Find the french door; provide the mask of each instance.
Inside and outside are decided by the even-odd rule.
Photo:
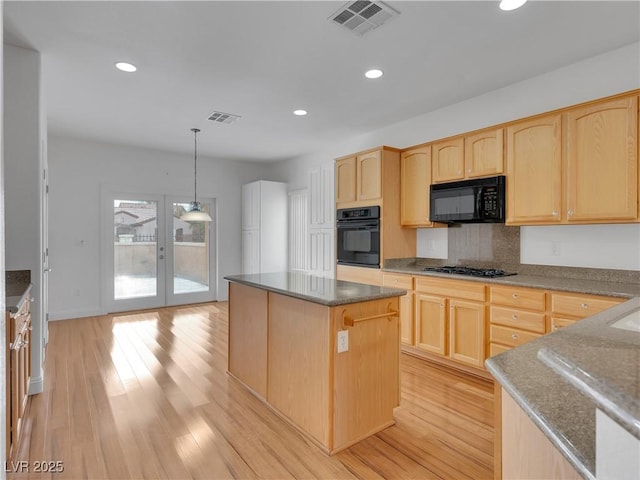
[[[179,218],[189,206],[189,199],[159,195],[147,195],[120,193],[107,193],[104,198],[103,271],[103,302],[109,312],[113,312],[210,301],[216,300],[216,284],[214,246],[215,232],[214,201],[210,199],[200,199],[203,207],[212,217],[213,222],[184,222]]]

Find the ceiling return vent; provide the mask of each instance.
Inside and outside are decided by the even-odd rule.
[[[242,116],[216,111],[209,115],[208,119],[217,123],[230,124],[235,123]]]
[[[356,0],[348,3],[344,5],[337,11],[329,17],[329,20],[349,30],[358,36],[362,36],[366,33],[380,26],[401,13],[381,1]]]

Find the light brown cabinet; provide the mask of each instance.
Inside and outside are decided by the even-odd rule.
[[[556,331],[575,322],[605,310],[623,302],[624,299],[612,297],[560,292],[550,292],[550,331]]]
[[[31,374],[31,321],[30,304],[31,298],[28,293],[16,313],[6,313],[6,336],[7,342],[6,349],[8,357],[7,366],[6,395],[6,458],[11,459],[15,454],[23,428],[23,423],[28,397],[28,392]]]
[[[338,208],[346,208],[359,205],[348,205],[357,201],[361,205],[379,205],[383,196],[382,167],[382,150],[374,150],[350,157],[336,160],[336,203]]]
[[[502,128],[484,130],[464,136],[454,138],[432,144],[432,171],[433,183],[440,183],[479,177],[483,177],[502,174],[504,170],[504,132]]]
[[[413,277],[409,275],[382,272],[382,286],[403,289],[407,291],[406,295],[399,297],[399,306],[400,338],[402,344],[409,345],[414,345],[414,300],[415,294],[413,290]]]
[[[428,227],[434,225],[429,220],[429,187],[431,183],[431,146],[425,146],[401,152],[400,158],[401,166],[401,186],[400,191],[401,225],[411,227]]]
[[[464,136],[455,138],[432,144],[432,179],[433,183],[438,183],[454,181],[463,179],[465,174],[464,171],[465,164],[464,157]]]
[[[561,115],[556,114],[516,123],[506,128],[507,162],[507,212],[506,224],[560,223],[561,219],[562,201],[562,160]]]
[[[378,286],[382,285],[382,273],[380,269],[345,265],[337,265],[336,270],[336,279],[339,280]]]
[[[415,281],[415,307],[416,347],[430,353],[436,354],[473,367],[483,367],[485,356],[485,283],[471,282],[425,277],[417,277]]]
[[[504,151],[503,128],[484,130],[477,133],[465,136],[464,156],[465,160],[465,178],[469,178],[500,175],[504,172]]]
[[[567,222],[627,221],[638,219],[638,98],[634,96],[599,103],[569,110],[566,115],[567,121],[566,144]]]
[[[544,290],[507,286],[492,286],[489,288],[490,312],[489,348],[491,356],[532,340],[546,333],[546,299]]]
[[[514,225],[543,224],[577,224],[637,222],[638,217],[638,97],[634,95],[568,109],[562,112],[516,123],[507,127],[507,224]]]
[[[356,201],[356,158],[353,157],[341,159],[336,161],[336,179],[335,183],[336,195],[336,203],[339,204]]]

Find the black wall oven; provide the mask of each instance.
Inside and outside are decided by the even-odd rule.
[[[343,209],[337,210],[337,256],[338,264],[379,268],[380,264],[380,206],[375,206],[367,207]]]

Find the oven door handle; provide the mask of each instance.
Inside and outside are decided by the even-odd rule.
[[[379,222],[366,222],[345,221],[341,222],[337,222],[337,228],[374,228],[378,229],[380,225],[379,226]]]
[[[476,194],[476,214],[475,216],[479,219],[483,219],[484,217],[484,207],[483,209],[484,201],[483,203],[485,187],[479,187]]]

